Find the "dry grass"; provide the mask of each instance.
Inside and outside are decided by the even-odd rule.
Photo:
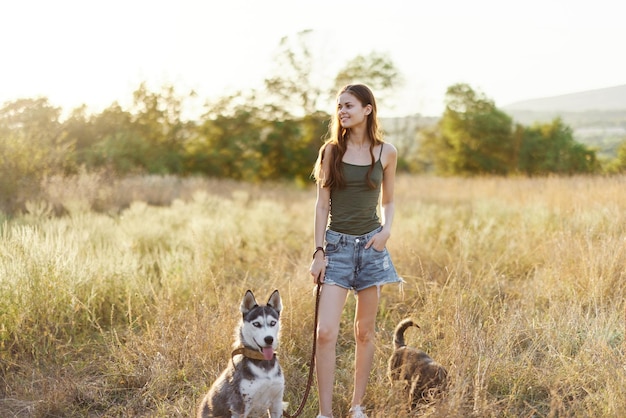
[[[229,357],[239,301],[248,287],[262,300],[279,288],[285,306],[280,354],[287,381],[287,397],[293,412],[306,385],[313,323],[314,296],[308,269],[311,250],[314,191],[286,185],[252,185],[196,179],[152,178],[106,181],[85,175],[72,181],[53,179],[41,201],[28,203],[29,213],[0,225],[0,417],[188,417]],[[385,288],[379,312],[378,346],[366,403],[371,417],[405,416],[398,387],[390,387],[385,374],[393,327],[404,316],[413,316],[423,328],[407,333],[409,343],[423,348],[448,368],[452,380],[445,397],[414,414],[429,417],[617,417],[626,415],[625,301],[626,229],[626,178],[450,179],[399,176],[397,187],[397,212],[390,249],[397,268],[406,280],[403,293],[396,287]],[[335,416],[346,415],[350,396],[353,347],[351,324],[354,299],[349,297],[340,340]],[[317,401],[314,389],[302,417],[315,417]],[[52,216],[62,205],[65,217]]]

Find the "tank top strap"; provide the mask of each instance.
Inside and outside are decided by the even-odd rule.
[[[379,156],[379,160],[381,159],[382,155],[383,148],[384,144],[381,144],[381,146]]]

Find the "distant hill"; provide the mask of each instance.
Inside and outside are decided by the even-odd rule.
[[[525,125],[550,122],[558,117],[573,129],[575,139],[597,150],[599,156],[605,158],[611,158],[615,157],[619,144],[626,140],[626,85],[611,87],[551,97],[541,98],[517,102],[502,107],[503,111],[513,117],[516,122]]]
[[[513,112],[522,111],[545,112],[589,112],[626,110],[626,84],[618,86],[575,93],[550,97],[534,99],[516,102],[502,107],[505,111]]]

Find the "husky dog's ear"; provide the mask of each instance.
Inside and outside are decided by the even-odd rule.
[[[282,305],[280,296],[278,290],[275,290],[271,295],[269,299],[268,300],[267,305],[271,306],[273,308],[278,312],[279,312],[279,314],[282,309]]]
[[[243,298],[240,308],[241,313],[245,315],[247,313],[258,305],[253,294],[251,290],[247,290]]]

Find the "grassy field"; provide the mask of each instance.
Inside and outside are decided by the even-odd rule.
[[[288,185],[252,185],[198,179],[140,178],[105,182],[86,176],[49,185],[45,201],[29,202],[27,214],[0,222],[0,417],[189,417],[216,376],[228,361],[241,298],[248,288],[263,302],[275,288],[280,290],[284,306],[280,358],[287,379],[286,396],[292,412],[299,403],[306,384],[314,317],[314,292],[308,269],[313,244],[312,231],[315,190]],[[422,328],[407,332],[408,343],[427,351],[447,368],[452,382],[444,398],[419,410],[415,417],[626,417],[625,293],[626,273],[626,177],[589,177],[521,179],[450,179],[398,176],[396,196],[396,217],[389,249],[406,285],[385,287],[379,311],[375,365],[365,403],[371,417],[405,416],[400,389],[389,384],[386,373],[393,329],[400,318],[414,317]],[[354,297],[348,297],[339,344],[335,417],[345,417],[349,406],[353,352],[352,322]],[[315,418],[317,403],[314,389],[302,417]],[[64,216],[51,215],[63,204]]]

